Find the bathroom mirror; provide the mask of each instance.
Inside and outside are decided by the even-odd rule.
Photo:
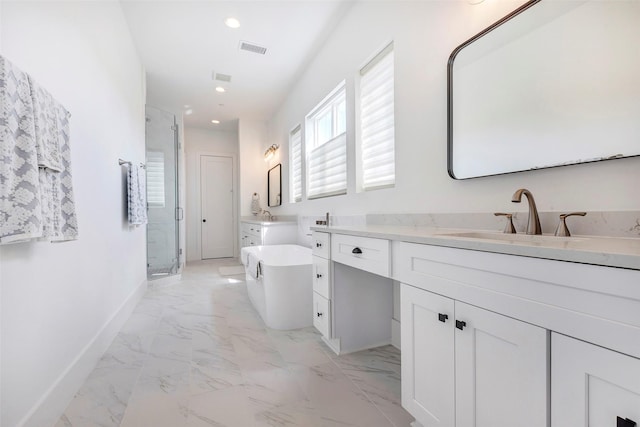
[[[448,170],[451,178],[462,179],[640,155],[640,11],[640,0],[601,1],[597,0],[578,1],[532,0],[455,49],[449,58],[448,71]]]
[[[268,207],[281,206],[281,163],[271,168],[268,172]]]

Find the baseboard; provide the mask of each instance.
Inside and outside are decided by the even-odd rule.
[[[97,363],[109,347],[147,290],[147,280],[138,285],[116,312],[80,353],[18,425],[20,427],[38,427],[55,425],[64,411]]]
[[[401,349],[401,329],[400,327],[401,325],[399,321],[395,319],[392,319],[391,322],[392,340],[391,344],[399,350]]]

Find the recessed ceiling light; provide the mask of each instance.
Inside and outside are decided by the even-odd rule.
[[[221,122],[218,120],[214,120],[216,119],[210,121],[214,124],[218,124]]]
[[[191,106],[189,104],[185,104],[184,107],[186,109],[190,108]]]
[[[190,109],[185,110],[184,114],[187,115],[191,115],[193,112],[193,110],[189,108]]]
[[[230,18],[225,19],[224,24],[230,28],[238,28],[240,27],[240,23],[238,19],[232,17],[228,17]]]
[[[215,88],[216,91],[220,93],[224,93],[226,91],[224,87],[219,86]]]

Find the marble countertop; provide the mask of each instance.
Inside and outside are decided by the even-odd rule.
[[[552,235],[530,236],[521,234],[513,235],[504,234],[495,230],[480,230],[414,226],[372,225],[360,226],[323,226],[311,227],[311,230],[423,244],[531,257],[640,270],[640,238],[634,238],[587,236],[557,237]]]
[[[264,220],[259,217],[242,217],[239,222],[243,222],[262,225],[266,226],[271,225],[288,225],[297,224],[297,221],[283,220],[274,220],[270,221],[268,220]]]

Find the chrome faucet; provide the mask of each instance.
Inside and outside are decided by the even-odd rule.
[[[267,218],[270,221],[274,219],[274,218],[270,212],[271,211],[265,210],[263,210],[262,213],[263,217]]]
[[[521,203],[521,198],[523,194],[526,196],[528,202],[529,208],[528,222],[527,225],[526,234],[531,235],[541,235],[542,233],[541,226],[538,213],[535,202],[533,196],[529,190],[523,188],[517,190],[513,195],[512,202],[517,203]]]

